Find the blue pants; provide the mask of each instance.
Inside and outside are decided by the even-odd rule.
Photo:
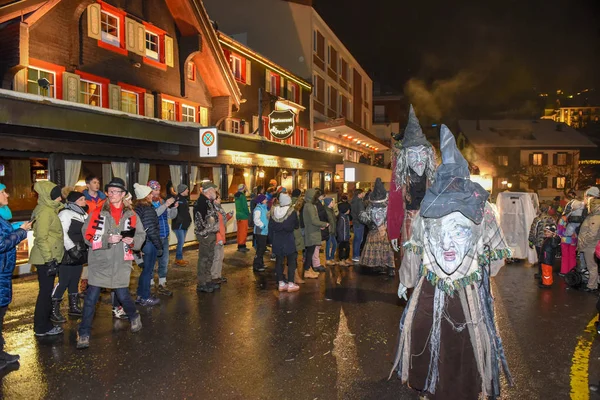
[[[336,237],[332,234],[331,233],[326,243],[326,260],[334,260],[337,248],[337,242]]]
[[[353,260],[354,259],[360,258],[361,242],[362,244],[364,234],[365,226],[361,224],[355,224],[353,230],[354,228],[354,235],[352,247]]]
[[[187,231],[188,230],[180,229],[173,229],[173,233],[174,233],[177,239],[176,258],[176,260],[183,260],[183,247],[185,242],[185,238]]]
[[[166,278],[168,269],[169,259],[169,238],[168,236],[165,238],[160,238],[163,246],[163,255],[158,258],[158,274],[159,278]],[[154,263],[150,264],[154,266]]]
[[[157,257],[157,250],[153,244],[149,241],[146,242],[142,249],[143,254],[144,266],[140,275],[138,281],[137,295],[142,299],[148,299],[150,296],[150,283],[153,277],[154,267]]]
[[[93,285],[88,285],[87,293],[84,300],[82,320],[79,326],[79,336],[90,336],[92,324],[96,308],[96,304],[101,292],[101,288]],[[115,294],[122,305],[131,322],[136,317],[137,311],[134,302],[130,295],[128,286],[123,288],[118,288],[114,289]]]

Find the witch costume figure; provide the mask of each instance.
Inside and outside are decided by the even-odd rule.
[[[502,342],[496,329],[490,280],[504,264],[504,259],[511,255],[499,225],[496,211],[487,200],[489,195],[480,185],[471,181],[467,162],[458,151],[454,137],[444,124],[441,129],[441,150],[443,163],[437,169],[434,183],[427,191],[422,203],[420,212],[413,224],[412,237],[405,244],[405,254],[399,272],[398,296],[406,299],[407,288],[415,288],[400,321],[399,343],[392,374],[395,370],[402,381],[428,399],[477,399],[481,396],[495,398],[500,395],[500,368],[504,373],[509,384],[513,383],[505,357]]]
[[[387,272],[389,276],[395,276],[394,259],[394,253],[389,241],[387,233],[387,229],[386,218],[388,206],[388,194],[380,178],[377,178],[373,190],[369,195],[366,209],[359,216],[360,222],[368,226],[369,229],[364,247],[361,256],[360,265],[374,270],[383,274]]]
[[[388,234],[394,251],[402,250],[402,246],[397,244],[400,238],[403,243],[410,238],[412,222],[418,213],[427,188],[433,182],[435,167],[435,150],[423,133],[413,107],[410,105],[409,116],[403,139],[395,143],[394,147],[393,170],[393,177],[390,189],[388,213]]]

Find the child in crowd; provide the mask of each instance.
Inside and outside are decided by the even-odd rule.
[[[539,260],[541,265],[541,274],[539,286],[541,288],[550,288],[553,283],[553,263],[555,258],[556,250],[560,242],[560,237],[556,234],[557,228],[555,224],[550,224],[545,226],[544,231],[544,239],[541,248],[541,259]]]

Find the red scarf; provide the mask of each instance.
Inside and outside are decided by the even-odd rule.
[[[101,215],[102,208],[97,208],[94,212],[90,214],[90,221],[86,230],[85,237],[86,240],[92,243],[92,250],[95,250],[103,248],[102,238],[103,238],[105,226],[105,216]],[[123,208],[118,209],[110,205],[110,214],[113,218],[118,226],[124,211]],[[125,222],[123,230],[127,231],[136,228],[136,215],[135,213]],[[133,252],[130,246],[124,243],[124,260],[133,260]]]

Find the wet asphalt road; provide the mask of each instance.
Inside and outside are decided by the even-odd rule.
[[[5,319],[6,349],[21,354],[21,364],[18,370],[3,373],[1,392],[3,398],[26,399],[161,399],[418,399],[394,377],[388,381],[403,304],[396,296],[397,280],[377,275],[363,275],[355,268],[331,268],[317,280],[308,280],[297,293],[278,293],[272,267],[258,276],[251,272],[252,251],[245,255],[235,251],[235,246],[227,246],[224,274],[229,280],[219,292],[199,295],[195,291],[195,251],[189,249],[184,256],[191,262],[189,267],[170,267],[169,286],[175,293],[172,298],[164,298],[160,306],[140,310],[144,328],[137,334],[129,333],[129,322],[112,320],[109,294],[104,294],[97,311],[89,350],[75,350],[77,320],[71,319],[64,325],[65,333],[55,338],[34,338],[32,328],[33,310],[38,283],[30,277],[15,281],[14,300]],[[539,290],[532,279],[533,269],[523,264],[513,264],[504,268],[494,282],[498,323],[512,372],[517,384],[515,388],[504,388],[502,399],[564,399],[569,397],[571,360],[578,337],[595,314],[595,296],[569,290],[557,279],[553,290]],[[600,378],[600,349],[593,345],[590,372]]]

